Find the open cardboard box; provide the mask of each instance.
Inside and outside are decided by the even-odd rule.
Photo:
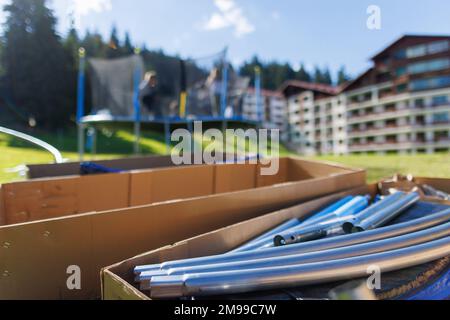
[[[370,194],[374,196],[379,192],[376,184],[363,187],[325,197],[283,210],[223,228],[176,244],[171,246],[167,246],[157,250],[151,251],[103,269],[101,274],[102,286],[102,299],[107,300],[147,300],[151,299],[144,293],[139,291],[134,281],[134,267],[141,265],[154,264],[175,260],[222,254],[230,251],[246,243],[267,231],[293,218],[306,218],[313,213],[347,195],[359,195]],[[438,179],[420,178],[417,180],[445,191],[450,189],[450,179]]]
[[[189,198],[182,200],[161,202],[147,205],[55,218],[0,227],[0,269],[3,274],[0,278],[0,299],[100,299],[100,280],[99,275],[101,268],[149,250],[155,249],[227,226],[323,196],[365,185],[365,171],[347,169],[339,166],[300,160],[293,158],[281,159],[280,172],[277,176],[260,176],[257,165],[223,165],[177,168],[166,170],[153,170],[135,173],[84,177],[90,182],[100,179],[100,185],[89,184],[76,187],[76,182],[68,189],[57,188],[60,180],[49,180],[55,188],[44,189],[38,180],[24,185],[25,191],[31,193],[38,187],[48,193],[50,199],[59,199],[59,195],[67,195],[64,190],[80,190],[83,198],[66,202],[86,205],[98,198],[102,199],[101,205],[108,206],[112,203],[126,206],[129,200],[134,205],[148,201],[162,201],[168,199]],[[81,290],[69,290],[67,286],[67,268],[75,265],[81,269]],[[130,192],[120,184],[122,178],[125,185],[138,186]],[[59,204],[55,200],[48,209],[55,209]],[[115,190],[108,193],[101,188]],[[36,195],[35,203],[41,202]]]
[[[4,184],[0,189],[0,203],[4,203],[0,210],[0,224],[8,225],[55,218],[85,213],[118,209],[175,200],[206,196],[222,193],[249,190],[274,185],[275,190],[295,188],[317,180],[331,178],[329,185],[314,194],[321,195],[335,191],[340,188],[349,188],[362,184],[365,178],[365,172],[334,165],[290,158],[281,158],[279,174],[272,176],[261,176],[261,165],[253,164],[227,164],[188,166],[127,172],[119,173],[44,179]],[[302,199],[302,194],[294,199]],[[279,204],[285,204],[281,198]]]
[[[123,170],[123,171],[136,170],[152,169],[168,167],[173,167],[174,165],[171,159],[171,156],[147,156],[145,157],[134,157],[118,159],[92,161],[99,165],[109,168]],[[53,164],[45,164],[27,165],[28,171],[27,173],[28,179],[36,179],[79,175],[81,162],[67,162],[69,163]]]

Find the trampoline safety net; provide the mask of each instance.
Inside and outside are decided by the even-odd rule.
[[[138,78],[140,87],[145,86],[144,75],[148,70],[156,74],[157,80],[156,94],[151,99],[153,105],[149,106],[143,103],[142,90],[140,98],[142,119],[166,117],[176,117],[180,115],[180,94],[185,91],[185,111],[184,116],[189,118],[204,117],[238,117],[242,115],[242,109],[243,97],[250,83],[250,78],[240,77],[230,64],[226,63],[226,50],[213,56],[197,59],[189,59],[182,61],[174,59],[163,64],[159,63],[151,55],[144,57],[138,55],[110,60],[94,58],[88,60],[88,69],[90,80],[92,96],[92,114],[107,114],[112,116],[134,119],[134,103],[136,82]]]
[[[144,67],[143,59],[137,55],[110,60],[94,58],[88,60],[89,66],[89,74],[91,83],[92,99],[92,112],[95,114],[106,112],[114,116],[131,117],[134,115],[134,108],[133,104],[134,96],[135,80],[138,76],[140,81],[143,79]]]

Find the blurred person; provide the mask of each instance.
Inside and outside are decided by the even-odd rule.
[[[143,81],[140,86],[140,94],[142,103],[145,107],[149,113],[155,117],[161,117],[163,116],[160,103],[159,90],[157,76],[156,72],[151,71],[146,73]]]
[[[222,83],[220,71],[218,68],[214,68],[208,78],[206,82],[206,86],[209,88],[209,93],[211,104],[212,111],[212,116],[217,117],[220,115],[220,110],[222,87]]]

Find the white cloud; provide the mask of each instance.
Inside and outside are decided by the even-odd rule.
[[[83,16],[94,13],[101,13],[113,10],[112,9],[112,0],[71,0],[71,4],[69,7],[69,12],[73,14],[74,16],[76,26],[79,28],[81,24],[81,20]]]
[[[208,21],[206,23],[204,27],[207,30],[217,30],[227,28],[234,28],[234,32],[236,37],[241,37],[254,32],[255,28],[244,14],[242,8],[237,5],[234,0],[214,0],[214,2],[219,11],[212,14]]]

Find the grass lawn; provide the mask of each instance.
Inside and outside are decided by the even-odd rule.
[[[311,159],[329,161],[339,163],[352,167],[364,168],[368,170],[368,177],[370,182],[374,182],[382,178],[388,177],[397,173],[410,174],[420,176],[450,178],[450,153],[445,154],[404,156],[391,155],[381,156],[370,155],[346,156],[327,156],[315,157]],[[5,171],[26,164],[49,163],[53,160],[48,153],[39,150],[28,144],[0,134],[0,183],[24,179],[16,172]],[[104,159],[128,156],[132,154],[133,146],[133,135],[128,131],[122,130],[114,133],[107,131],[99,132],[98,145],[98,155],[96,159]],[[49,135],[37,135],[42,139],[57,147],[62,152],[64,157],[71,160],[77,160],[77,152],[76,135],[73,130],[68,133]],[[163,135],[152,132],[144,132],[141,142],[141,149],[143,154],[152,154],[161,155],[167,153]],[[281,156],[290,154],[285,148],[281,148]],[[255,147],[250,145],[249,150],[256,151]],[[86,160],[91,160],[89,154]]]

